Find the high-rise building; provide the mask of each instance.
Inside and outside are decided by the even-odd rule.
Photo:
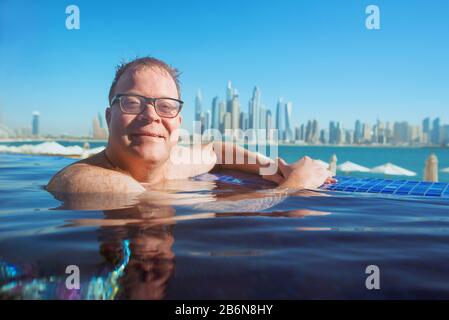
[[[305,125],[303,124],[301,124],[300,129],[300,140],[304,141],[305,139]]]
[[[329,126],[329,144],[336,144],[337,142],[337,127],[334,121],[330,121]]]
[[[266,121],[267,139],[269,141],[274,141],[274,128],[272,114],[271,110],[267,110],[266,115]]]
[[[220,132],[224,133],[223,128],[224,116],[226,112],[226,106],[225,102],[221,101],[219,103],[219,124],[218,128],[220,131]]]
[[[202,94],[200,90],[198,90],[196,95],[195,98],[195,121],[201,121],[202,105]]]
[[[266,130],[267,125],[266,122],[267,110],[264,105],[262,105],[259,110],[259,114],[258,119],[259,117],[259,123],[258,128],[264,130]]]
[[[353,144],[354,142],[354,132],[351,130],[346,130],[345,135],[345,143],[348,144]]]
[[[289,141],[293,140],[293,134],[291,120],[292,122],[292,102],[287,102],[285,105],[285,140]],[[316,132],[316,140],[318,140],[318,132]],[[315,134],[314,137],[315,139]]]
[[[276,128],[278,131],[278,135],[280,140],[284,140],[285,139],[284,135],[285,129],[285,105],[283,101],[283,97],[280,97],[277,104],[276,113]]]
[[[240,112],[240,121],[239,128],[243,130],[247,130],[248,128],[248,117],[247,113],[243,112]]]
[[[395,122],[393,126],[393,137],[394,137],[393,141],[398,144],[402,144],[407,143],[411,140],[410,139],[411,134],[408,122],[403,121],[405,122]]]
[[[301,140],[300,135],[301,137],[301,132],[300,132],[301,130],[299,126],[296,126],[295,129],[295,141],[299,141]]]
[[[237,90],[235,90],[231,105],[232,105],[231,116],[231,125],[232,129],[239,129],[240,112],[240,108],[239,97]]]
[[[422,121],[423,133],[425,133],[429,136],[432,129],[431,126],[430,118],[428,117],[427,117]]]
[[[257,130],[260,126],[261,118],[260,114],[261,102],[261,96],[259,88],[256,85],[253,90],[253,94],[251,99],[249,103],[249,108],[248,112],[249,118],[249,128]]]
[[[204,125],[204,130],[209,130],[211,127],[211,114],[210,110],[207,110],[207,111],[203,113],[204,121],[203,119]]]
[[[39,122],[40,118],[40,114],[38,111],[34,111],[32,115],[33,115],[32,120],[32,135],[37,137],[38,136],[40,135],[40,126]]]
[[[362,139],[362,143],[371,143],[372,139],[372,129],[370,124],[368,123],[364,123],[363,126],[363,132]]]
[[[321,130],[320,131],[320,141],[322,144],[326,144],[329,143],[329,134],[328,130],[324,129],[323,129]]]
[[[314,143],[312,142],[313,128],[313,124],[311,120],[310,119],[307,123],[305,131],[305,142],[309,144],[310,144]]]
[[[217,96],[215,96],[212,101],[212,109],[211,128],[214,129],[219,129],[220,119],[219,99],[219,97]]]
[[[107,139],[108,135],[108,132],[106,128],[102,128],[100,125],[100,117],[96,116],[98,117],[94,117],[92,123],[92,135],[94,139],[100,139],[102,140]]]
[[[442,140],[442,144],[445,146],[449,146],[449,125],[443,125],[441,128]]]
[[[99,111],[97,115],[98,119],[100,128],[103,128],[103,118],[100,112]]]
[[[440,118],[435,118],[437,119],[434,119],[432,124],[431,139],[432,144],[437,145],[438,145],[441,143],[440,128]]]
[[[336,125],[335,131],[336,137],[335,136],[336,140],[335,143],[340,145],[344,143],[345,135],[345,131],[341,122],[337,122]]]
[[[223,119],[223,125],[222,132],[225,134],[229,133],[225,131],[232,129],[232,124],[231,113],[229,112],[225,112]]]
[[[356,120],[355,124],[354,139],[354,143],[358,144],[362,143],[363,132],[362,131],[362,124],[360,120]]]
[[[226,112],[228,112],[232,113],[232,102],[234,95],[234,88],[233,90],[231,81],[228,81],[226,93]]]

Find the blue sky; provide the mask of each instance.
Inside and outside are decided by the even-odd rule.
[[[201,89],[207,108],[216,94],[224,99],[228,79],[239,90],[242,108],[246,111],[254,84],[261,88],[263,103],[273,111],[279,95],[293,102],[293,121],[295,125],[316,117],[323,128],[331,120],[342,121],[345,128],[352,128],[356,119],[373,123],[378,118],[386,121],[405,120],[419,124],[425,116],[440,116],[443,123],[448,123],[447,111],[449,107],[449,0],[365,1],[236,0],[226,1],[187,0],[175,1],[36,1],[0,0],[0,111],[3,121],[12,127],[30,125],[32,111],[41,111],[41,126],[44,133],[83,135],[89,134],[93,117],[107,106],[107,95],[116,64],[121,60],[144,55],[151,55],[162,59],[180,69],[185,106],[183,117],[187,125],[193,120],[194,98],[197,89]],[[80,8],[81,30],[66,30],[65,25],[65,8],[72,3]],[[381,30],[365,29],[365,9],[370,3],[380,7]]]

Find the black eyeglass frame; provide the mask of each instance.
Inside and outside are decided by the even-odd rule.
[[[144,112],[145,108],[149,104],[150,104],[154,107],[156,112],[160,117],[169,118],[174,118],[179,115],[182,109],[184,102],[181,100],[173,98],[165,97],[156,98],[141,96],[143,95],[133,94],[116,94],[111,100],[110,106],[112,107],[114,104],[118,102],[121,112],[125,114],[129,114],[138,115]],[[170,100],[178,102],[180,105],[179,109],[176,115],[172,116],[160,115],[156,107],[156,104],[157,100]],[[145,107],[141,107],[141,108],[140,112],[136,113],[129,112],[125,112],[122,107],[121,100],[122,97],[130,97],[128,96],[137,97],[143,100],[144,104]]]

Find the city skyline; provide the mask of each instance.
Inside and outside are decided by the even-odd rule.
[[[328,126],[320,127],[321,120],[313,119],[302,119],[303,123],[292,123],[292,118],[293,103],[279,96],[274,112],[263,103],[261,88],[254,86],[252,96],[248,103],[247,109],[241,106],[238,89],[232,86],[232,82],[228,80],[225,94],[226,100],[220,99],[219,95],[215,96],[209,104],[204,102],[202,92],[199,88],[195,97],[194,120],[200,123],[200,133],[210,129],[216,129],[223,133],[233,130],[261,129],[265,131],[263,138],[273,142],[313,145],[412,145],[419,146],[434,145],[449,146],[449,125],[442,123],[440,117],[432,118],[426,117],[417,125],[404,120],[386,121],[376,119],[375,124],[357,119],[351,129],[343,125],[342,121],[331,120]],[[9,130],[0,120],[0,138],[8,137],[32,137],[37,138],[49,135],[40,134],[40,111],[33,111],[31,125],[13,130]],[[100,112],[93,118],[92,127],[88,135],[95,139],[107,139],[108,132]],[[254,142],[261,138],[251,133],[247,136],[248,141]],[[275,136],[273,129],[277,130]]]
[[[184,124],[189,126],[194,118],[194,103],[197,89],[202,88],[202,99],[208,104],[230,78],[239,90],[240,108],[246,109],[255,85],[262,89],[264,103],[273,115],[279,96],[287,97],[292,103],[293,125],[305,119],[319,118],[324,124],[337,118],[346,126],[355,122],[357,116],[362,121],[375,121],[378,117],[391,121],[398,119],[419,123],[423,118],[440,116],[442,122],[448,122],[445,111],[449,105],[449,45],[446,39],[449,32],[449,21],[446,16],[449,6],[447,1],[416,1],[410,6],[407,1],[376,1],[381,17],[380,30],[368,30],[365,25],[367,3],[363,1],[329,2],[324,3],[289,1],[236,2],[180,1],[142,3],[121,8],[96,2],[82,0],[75,2],[80,11],[80,30],[66,30],[66,3],[7,1],[0,2],[0,62],[0,107],[5,123],[12,127],[29,126],[29,114],[34,110],[41,111],[41,129],[52,134],[87,135],[91,129],[92,115],[103,111],[107,105],[107,94],[114,75],[114,67],[122,60],[150,54],[164,60],[181,70],[182,98],[185,102]],[[146,12],[159,12],[149,19]],[[115,23],[126,18],[126,23]]]

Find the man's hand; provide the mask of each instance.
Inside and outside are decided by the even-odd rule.
[[[278,174],[268,176],[264,176],[265,179],[275,182],[281,187],[286,188],[311,189],[315,189],[326,183],[334,183],[337,181],[332,177],[333,173],[322,166],[322,165],[306,156],[289,166],[283,159],[279,158],[276,161],[278,168]]]

